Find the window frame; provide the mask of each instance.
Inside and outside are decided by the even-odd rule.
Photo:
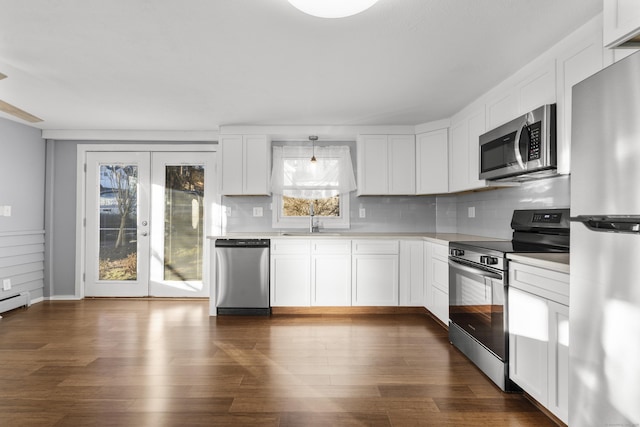
[[[272,227],[279,229],[301,229],[310,227],[310,215],[295,217],[287,216],[283,215],[283,195],[272,193]],[[315,216],[316,219],[314,223],[318,225],[320,229],[346,229],[350,228],[350,193],[338,194],[340,215],[335,217]],[[281,160],[292,159],[307,159],[307,157],[297,156],[283,156]],[[320,188],[332,188],[330,187],[317,187]]]

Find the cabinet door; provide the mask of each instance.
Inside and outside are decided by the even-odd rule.
[[[227,195],[270,195],[270,168],[271,149],[269,137],[263,135],[222,135],[219,141],[221,146],[222,194]]]
[[[388,194],[403,195],[414,195],[416,186],[415,161],[415,135],[388,135],[388,157],[389,163],[388,167],[389,181],[389,187]]]
[[[272,255],[271,260],[271,281],[270,285],[271,301],[272,306],[310,306],[310,259],[308,255]]]
[[[449,278],[448,255],[448,245],[443,245],[431,243],[431,255],[427,271],[429,275],[427,279],[429,283],[430,293],[428,297],[429,306],[427,308],[441,321],[448,326],[449,318]]]
[[[472,189],[482,188],[487,186],[486,180],[479,180],[480,159],[479,142],[479,136],[485,132],[487,128],[486,127],[485,109],[483,107],[474,111],[468,118],[468,144],[467,146],[469,151],[468,162],[468,177],[467,188]]]
[[[387,135],[361,135],[358,140],[357,151],[358,165],[357,169],[358,181],[358,195],[378,195],[387,194],[389,190],[388,183],[388,166]]]
[[[549,359],[548,382],[549,386],[548,401],[548,409],[565,423],[568,423],[569,375],[569,310],[568,306],[556,303],[552,301],[548,301],[550,334],[549,339]]]
[[[398,255],[392,255],[360,254],[358,255],[353,255],[352,272],[352,304],[356,306],[398,306]]]
[[[508,296],[509,310],[509,374],[511,379],[536,400],[546,407],[548,400],[548,370],[549,312],[546,300],[524,291],[510,287]]]
[[[628,40],[634,41],[636,43],[640,42],[640,3],[636,0],[604,0],[603,8],[604,42],[604,46],[608,48],[614,48],[621,45]]]
[[[603,68],[604,60],[602,45],[602,35],[599,31],[581,40],[581,43],[560,54],[557,59],[557,73],[558,78],[557,97],[557,150],[558,172],[567,175],[570,171],[570,153],[572,109],[572,89],[575,84],[594,74]]]
[[[416,140],[416,194],[438,194],[449,192],[448,161],[448,133],[447,129],[443,129],[417,135]]]
[[[451,131],[451,140],[449,162],[449,191],[454,192],[461,191],[467,189],[469,172],[468,168],[469,162],[468,125],[468,121],[465,119],[456,123],[452,124]]]
[[[556,103],[556,65],[555,60],[549,60],[539,66],[518,83],[515,88],[518,100],[518,114],[514,118],[518,115],[526,113],[542,105]]]
[[[436,287],[432,287],[431,292],[432,292],[431,299],[432,310],[431,311],[440,321],[446,325],[448,325],[449,321],[449,300],[448,293],[443,291]]]
[[[249,135],[243,137],[244,149],[244,160],[243,164],[244,176],[244,184],[243,193],[249,195],[268,195],[271,193],[270,186],[270,178],[271,166],[270,168],[271,148],[270,141],[268,137],[264,135]]]
[[[484,133],[486,128],[485,119],[485,109],[483,105],[454,123],[451,128],[451,141],[449,163],[450,167],[449,180],[450,192],[455,192],[469,190],[486,187],[486,180],[479,180],[479,136]]]
[[[402,241],[400,244],[400,272],[399,295],[399,301],[401,306],[409,306],[416,307],[423,306],[425,301],[424,288],[424,249],[422,241]]]
[[[220,137],[219,143],[221,147],[221,166],[222,176],[221,181],[222,194],[227,195],[239,195],[243,194],[244,172],[243,143],[243,139],[242,135],[225,135]]]
[[[514,119],[518,114],[518,104],[516,95],[512,88],[504,88],[503,90],[491,94],[486,104],[486,121],[485,125],[486,129],[492,129]]]
[[[336,254],[332,255],[324,254],[322,255],[312,255],[312,259],[311,272],[312,276],[311,291],[311,306],[351,306],[351,258],[349,254]]]
[[[423,283],[424,289],[424,307],[429,311],[433,312],[431,299],[432,279],[431,281],[432,271],[431,260],[432,254],[431,243],[427,242],[423,242],[423,249],[424,275],[424,279]]]
[[[311,239],[311,306],[351,306],[351,241],[339,239]]]

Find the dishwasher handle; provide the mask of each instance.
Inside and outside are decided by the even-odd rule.
[[[259,248],[270,247],[270,239],[216,239],[215,243],[215,247],[238,247]]]

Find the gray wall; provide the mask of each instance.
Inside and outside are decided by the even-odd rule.
[[[561,176],[524,183],[517,187],[511,187],[454,196],[438,196],[437,201],[437,232],[453,232],[483,236],[510,239],[512,233],[510,223],[513,209],[567,208],[570,206],[570,179],[568,175]],[[469,207],[475,208],[475,218],[469,218]]]
[[[24,291],[29,291],[32,299],[42,297],[44,282],[44,208],[45,182],[45,143],[41,136],[41,131],[0,117],[0,206],[11,206],[11,216],[0,216],[0,279],[11,279],[12,289],[4,292],[0,286],[0,300]]]
[[[50,140],[47,143],[47,243],[47,288],[45,292],[46,296],[60,296],[69,297],[75,295],[76,220],[76,186],[77,176],[76,156],[77,142],[54,141]]]

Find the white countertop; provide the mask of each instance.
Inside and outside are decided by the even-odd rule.
[[[433,233],[419,232],[415,233],[393,232],[384,233],[364,232],[321,232],[313,233],[297,232],[293,231],[289,232],[248,232],[228,233],[218,236],[208,236],[207,239],[243,239],[256,238],[263,239],[286,238],[319,238],[326,239],[330,238],[337,239],[343,238],[352,239],[420,239],[442,244],[447,244],[452,241],[494,241],[505,240],[481,236],[452,233]]]
[[[570,253],[529,253],[527,254],[508,254],[507,258],[514,261],[521,263],[569,274],[570,270]]]

